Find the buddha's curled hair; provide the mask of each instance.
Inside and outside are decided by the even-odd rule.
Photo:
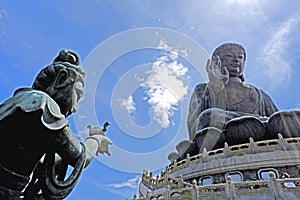
[[[233,48],[242,50],[244,55],[244,63],[246,60],[246,52],[244,48],[241,44],[235,43],[225,43],[221,45],[216,48],[213,53],[212,56],[216,56],[221,54],[220,53],[229,49],[232,49]]]

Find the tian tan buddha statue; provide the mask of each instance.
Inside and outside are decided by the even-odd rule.
[[[178,160],[185,158],[188,152],[192,156],[202,152],[205,147],[207,151],[224,147],[225,141],[230,145],[248,143],[250,136],[255,141],[277,138],[279,132],[285,137],[292,137],[299,136],[300,127],[299,123],[300,111],[279,111],[274,103],[271,99],[264,91],[244,82],[244,77],[243,73],[246,57],[246,53],[244,49],[241,45],[233,43],[225,43],[216,48],[212,55],[212,58],[207,61],[206,69],[209,79],[208,83],[202,83],[196,86],[191,97],[187,124],[189,133],[190,145],[185,152],[179,156]]]

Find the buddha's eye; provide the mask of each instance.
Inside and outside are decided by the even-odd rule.
[[[222,60],[224,60],[229,59],[233,57],[231,54],[227,54],[227,55],[222,56]]]

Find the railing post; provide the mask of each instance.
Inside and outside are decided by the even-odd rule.
[[[147,179],[147,174],[146,170],[143,170],[142,177],[142,182],[145,184],[148,182],[146,181]]]
[[[171,173],[175,171],[176,171],[177,161],[177,159],[175,159],[173,165],[172,163],[172,168],[170,172]]]
[[[231,176],[228,176],[227,179],[226,189],[227,199],[230,200],[234,200],[234,185],[233,185]]]
[[[278,188],[276,184],[276,181],[274,173],[270,172],[269,175],[270,176],[269,185],[272,193],[274,197],[274,199],[279,200],[281,200],[282,199],[279,194]]]
[[[253,154],[257,153],[257,147],[252,137],[251,136],[249,140],[250,142],[250,152]]]
[[[198,182],[194,179],[192,183],[192,200],[198,200],[199,198],[199,193],[197,183]]]
[[[170,200],[170,194],[171,192],[170,185],[167,185],[165,193],[165,195],[164,199],[166,200]]]
[[[184,187],[184,182],[183,177],[181,174],[178,181],[178,189],[180,189]]]
[[[186,159],[186,161],[185,166],[188,167],[190,166],[190,154],[188,152]]]
[[[288,149],[288,147],[285,140],[284,140],[282,135],[280,133],[278,134],[279,142],[280,146],[282,147],[283,151],[287,151]]]
[[[207,162],[208,158],[208,154],[206,148],[203,148],[202,156],[203,160],[203,162]]]
[[[229,157],[229,147],[227,142],[225,142],[224,145],[223,153],[225,157]]]
[[[149,172],[149,181],[148,179],[149,183],[149,187],[152,189],[153,189],[152,185],[153,187],[152,180],[152,172]]]
[[[150,190],[147,190],[146,196],[145,200],[150,200],[151,197]]]
[[[155,189],[158,189],[159,175],[157,175],[155,181]]]
[[[164,179],[164,185],[162,186],[167,187],[168,184],[169,186],[169,177],[168,166],[166,166],[165,174]]]

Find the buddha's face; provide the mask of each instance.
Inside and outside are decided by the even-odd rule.
[[[244,68],[244,53],[242,49],[236,47],[232,47],[230,48],[225,48],[220,54],[221,63],[222,67],[226,67],[229,73],[229,76],[234,77],[238,77],[242,75]]]

